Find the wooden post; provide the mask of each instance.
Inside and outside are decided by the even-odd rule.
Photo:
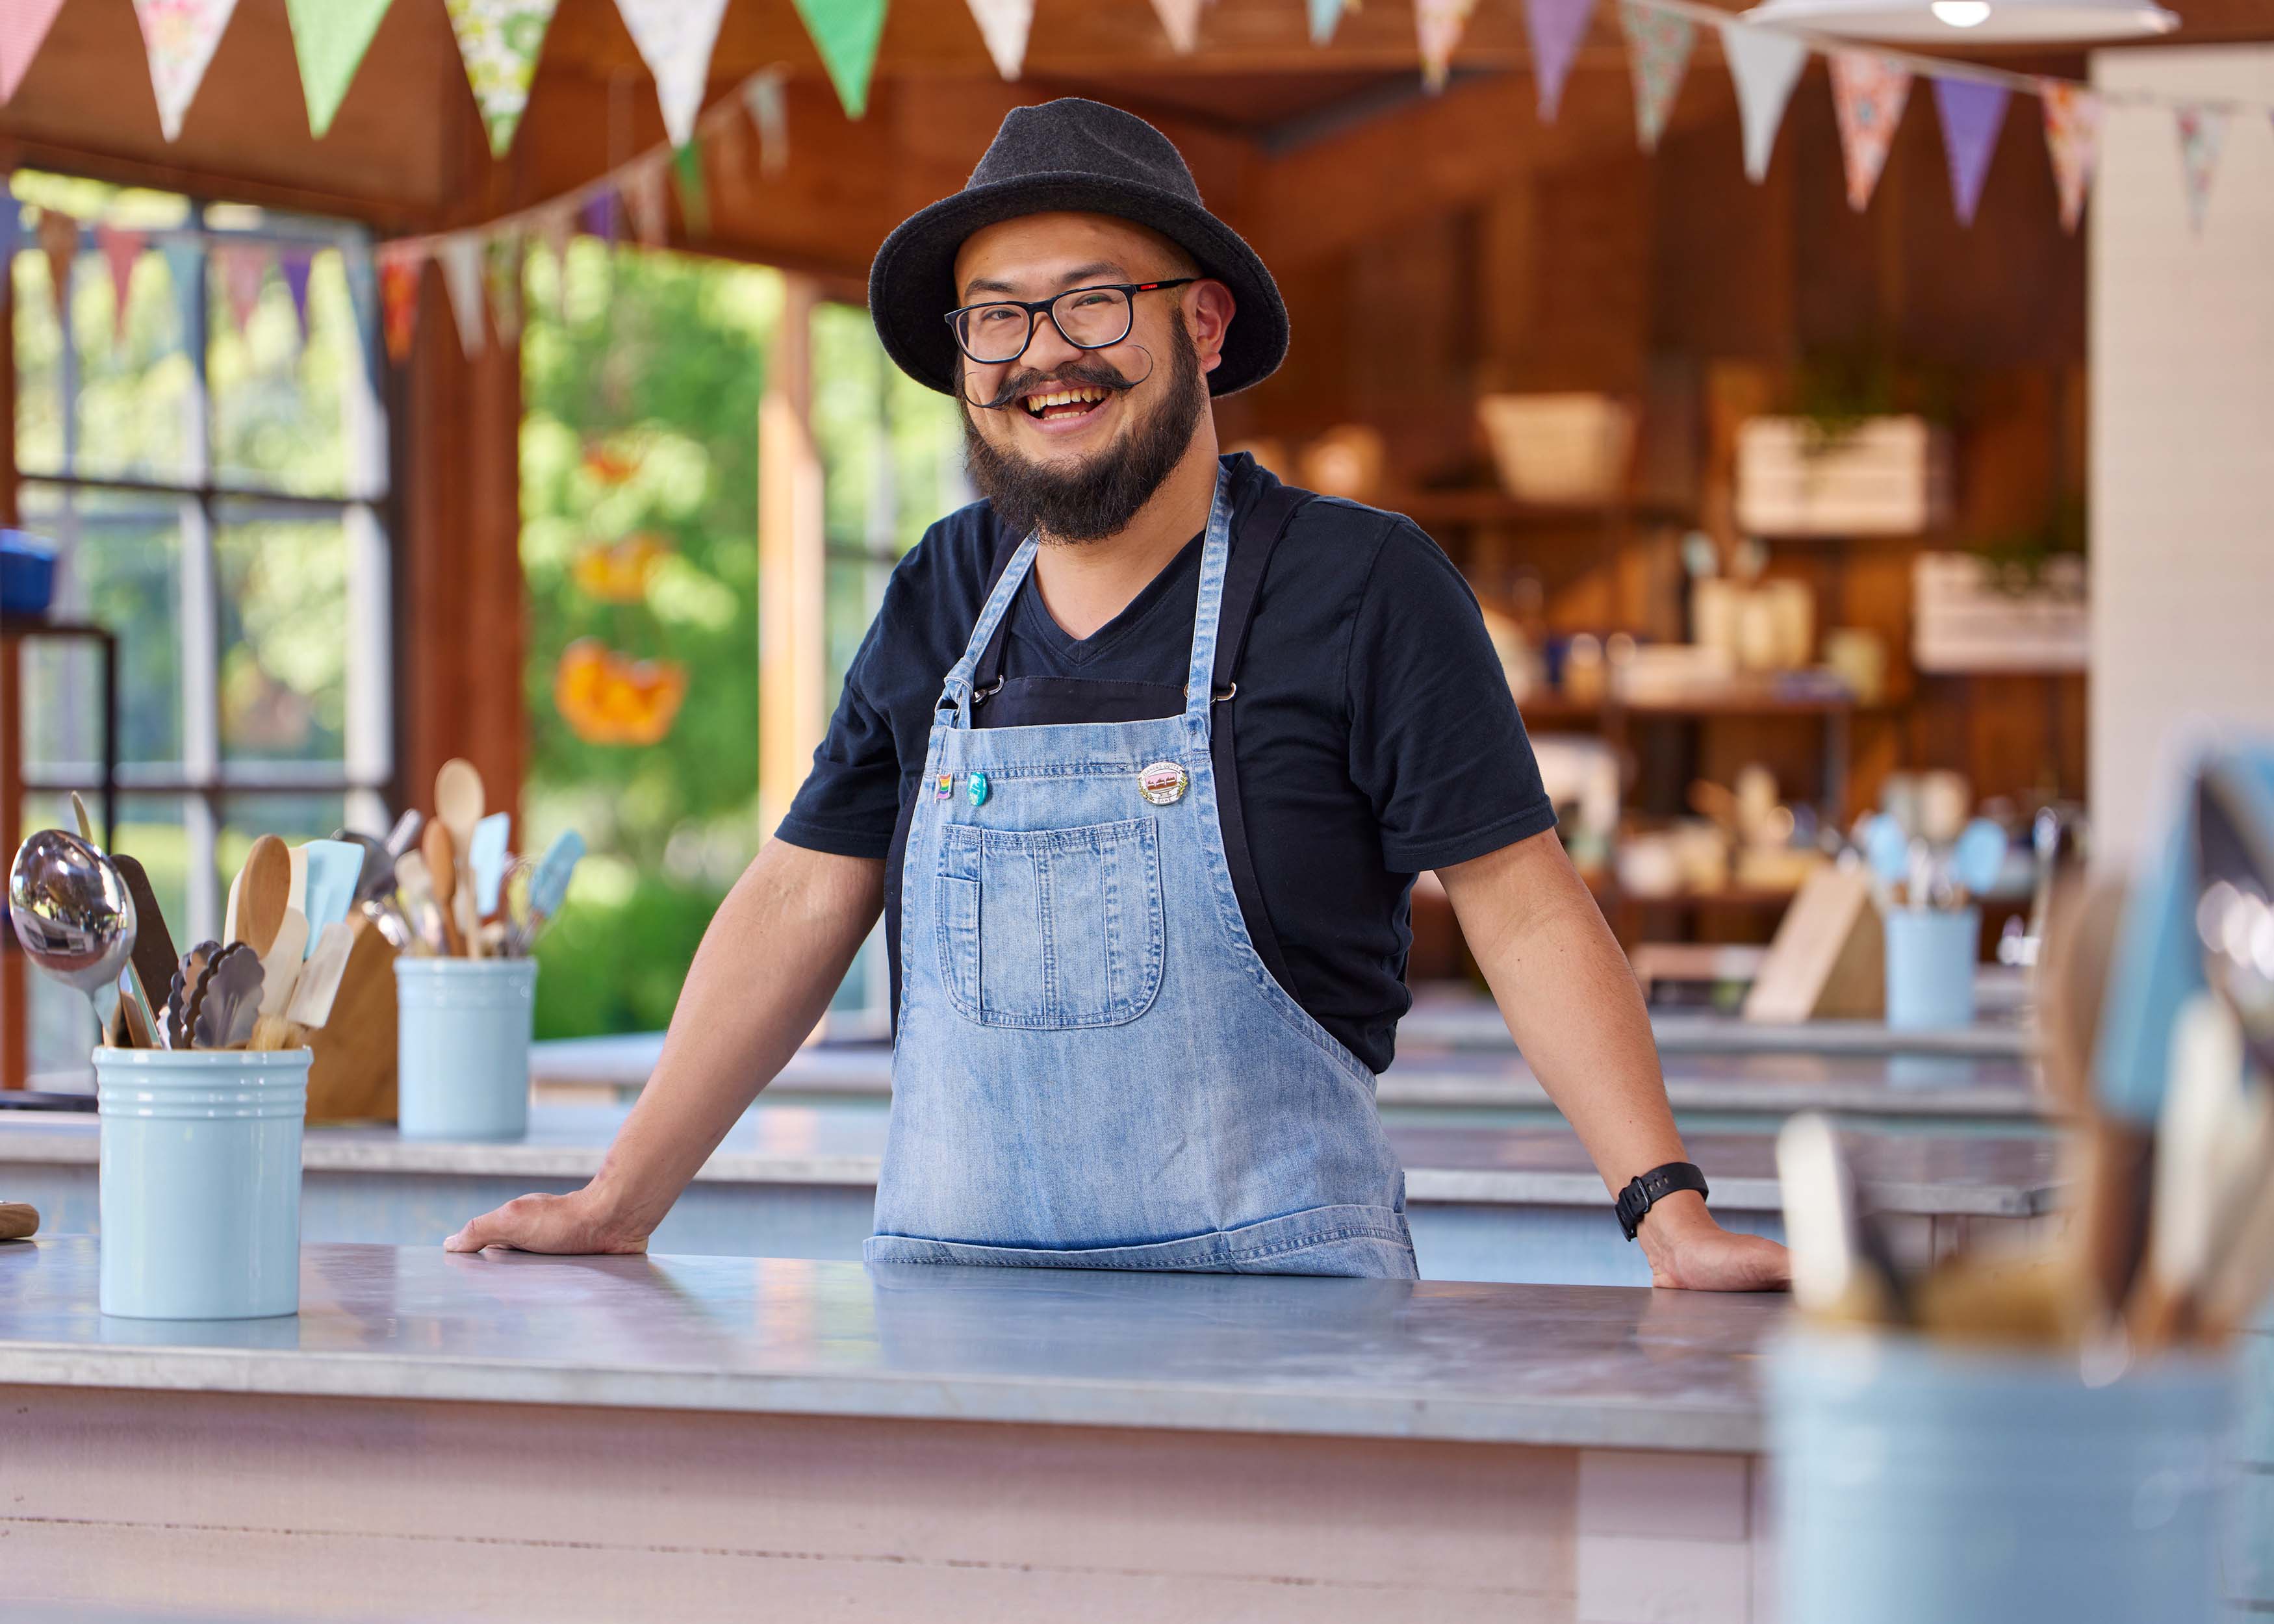
[[[827,720],[823,468],[811,427],[811,315],[821,297],[812,278],[789,274],[759,415],[758,561],[759,570],[759,793],[761,829],[770,837],[803,779]]]

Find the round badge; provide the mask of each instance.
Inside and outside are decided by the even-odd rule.
[[[970,803],[975,808],[982,805],[989,799],[990,786],[987,776],[983,771],[974,771],[968,777],[967,786],[968,796]]]
[[[1189,786],[1189,775],[1182,765],[1171,762],[1157,762],[1143,768],[1140,772],[1139,787],[1144,801],[1157,806],[1167,806],[1182,799]]]

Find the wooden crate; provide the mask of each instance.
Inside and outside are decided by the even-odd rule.
[[[1951,505],[1951,456],[1946,435],[1921,417],[1896,417],[1865,419],[1852,431],[1826,441],[1804,418],[1764,417],[1747,420],[1737,432],[1736,517],[1741,530],[1766,537],[1909,536],[1937,530],[1947,521]]]

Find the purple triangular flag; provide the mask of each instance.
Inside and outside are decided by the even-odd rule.
[[[589,199],[580,212],[580,222],[585,232],[612,245],[617,241],[619,231],[617,200],[614,190],[604,187]]]
[[[1970,226],[1975,217],[1989,163],[1994,153],[2011,94],[2005,86],[1967,79],[1935,78],[1931,85],[1940,119],[1956,216],[1962,224]]]
[[[1525,0],[1525,17],[1537,86],[1539,114],[1543,122],[1553,122],[1557,116],[1562,90],[1587,30],[1594,0]]]
[[[309,334],[308,291],[313,251],[305,247],[284,247],[278,252],[278,266],[293,304],[304,344]]]
[[[11,178],[6,172],[0,172],[0,268],[8,268],[11,275],[14,256],[21,241],[21,222],[19,207],[11,190]]]

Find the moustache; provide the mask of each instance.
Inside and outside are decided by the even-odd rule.
[[[1145,372],[1131,379],[1110,363],[1100,361],[1077,362],[1046,373],[1028,368],[1007,376],[1002,387],[990,400],[975,401],[965,395],[966,402],[975,410],[1001,410],[1016,404],[1023,396],[1044,383],[1096,387],[1113,393],[1126,392],[1146,380],[1151,371],[1151,354],[1146,350],[1148,364]]]

